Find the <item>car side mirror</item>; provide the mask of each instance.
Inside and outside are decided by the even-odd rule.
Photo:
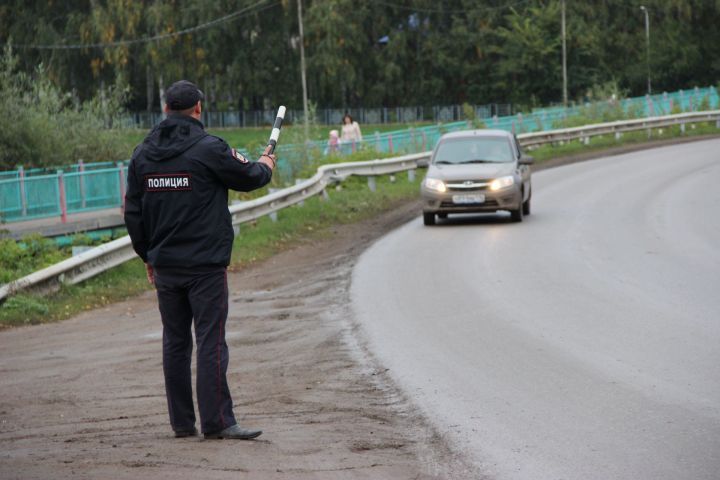
[[[530,165],[534,164],[534,158],[530,156],[526,155],[522,155],[524,156],[521,156],[518,162],[521,165]]]

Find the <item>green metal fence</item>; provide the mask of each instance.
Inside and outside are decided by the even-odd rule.
[[[56,216],[64,220],[68,214],[86,211],[118,207],[122,205],[125,188],[125,180],[127,173],[127,166],[120,164],[114,168],[92,169],[67,173],[59,170],[53,174],[27,176],[20,174],[14,179],[0,180],[0,213],[3,221],[9,222]]]
[[[498,117],[477,118],[488,128],[498,129],[520,133],[549,130],[563,127],[564,120],[580,115],[586,114],[588,110],[593,110],[595,115],[614,114],[620,112],[627,117],[667,115],[677,113],[720,108],[720,98],[715,87],[708,87],[654,95],[591,103],[566,108],[556,107],[536,109],[529,113]],[[454,122],[444,124],[366,135],[362,141],[336,146],[329,146],[327,141],[316,141],[305,144],[280,144],[276,150],[280,161],[278,165],[278,174],[283,182],[289,182],[296,177],[298,172],[303,171],[310,159],[336,152],[342,154],[362,149],[372,149],[379,152],[390,153],[413,153],[433,148],[440,136],[445,133],[468,128],[468,122]],[[251,157],[260,156],[261,150],[245,153]]]

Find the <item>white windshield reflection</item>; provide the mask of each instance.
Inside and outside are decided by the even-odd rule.
[[[499,163],[512,162],[514,159],[509,141],[503,137],[482,137],[480,138],[466,138],[450,139],[443,141],[439,146],[434,160],[434,164],[486,163]]]

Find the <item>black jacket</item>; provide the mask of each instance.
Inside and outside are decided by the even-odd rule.
[[[129,166],[124,218],[134,249],[143,260],[154,267],[174,267],[225,266],[229,264],[234,236],[228,206],[228,188],[241,191],[250,191],[266,185],[271,180],[272,170],[262,163],[250,162],[230,148],[223,140],[205,132],[202,123],[186,115],[171,115],[152,130],[142,143],[135,150]]]

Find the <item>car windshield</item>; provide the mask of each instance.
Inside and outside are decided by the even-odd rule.
[[[498,136],[499,137],[482,137],[449,139],[444,141],[439,145],[434,161],[435,164],[458,164],[481,163],[500,163],[511,162],[514,160],[509,142],[506,138]]]

